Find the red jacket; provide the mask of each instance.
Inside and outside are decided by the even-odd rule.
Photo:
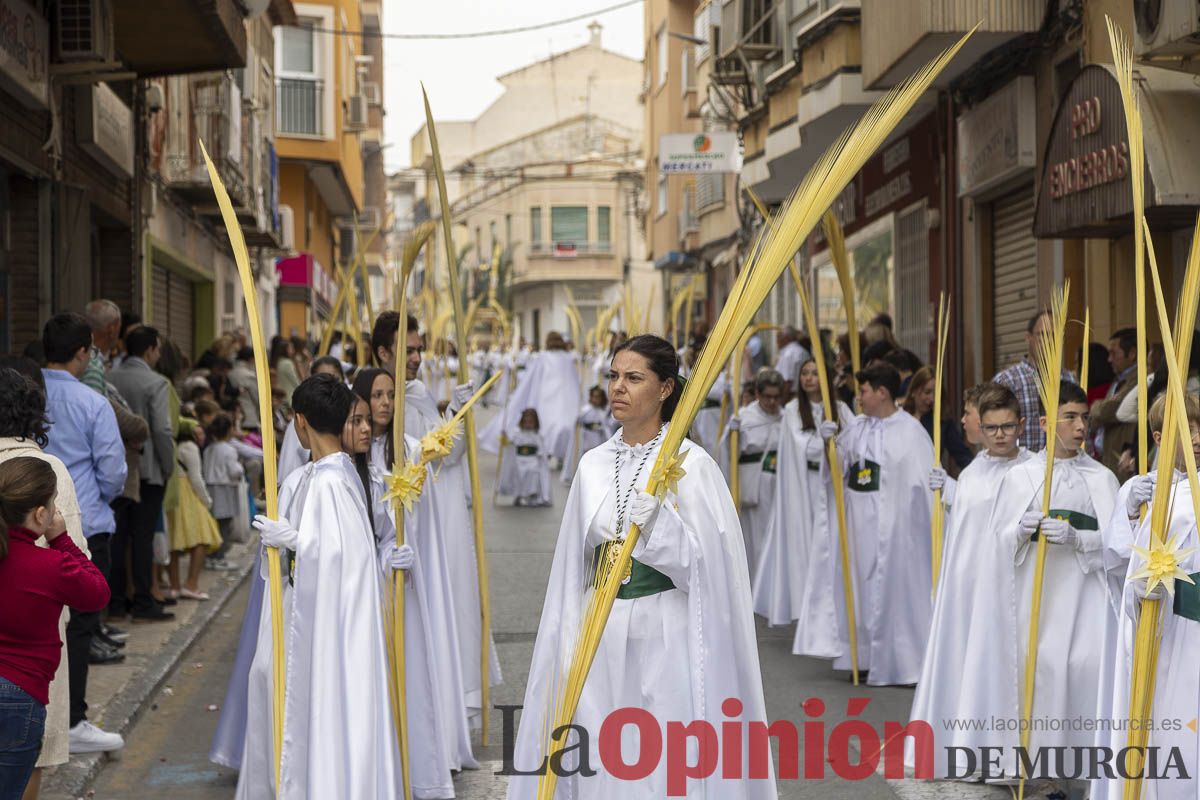
[[[57,670],[62,646],[58,623],[64,605],[86,612],[98,611],[108,603],[110,595],[108,584],[100,572],[65,533],[51,541],[48,548],[37,547],[38,534],[19,526],[8,527],[8,554],[0,563],[0,661],[0,676],[15,684],[43,705],[48,703],[49,686]]]

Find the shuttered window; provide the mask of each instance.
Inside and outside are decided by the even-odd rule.
[[[996,372],[1021,360],[1026,351],[1025,334],[1028,321],[1037,311],[1036,241],[1032,233],[1035,203],[1032,187],[1025,187],[1019,191],[999,199],[992,205],[993,321],[993,365]]]
[[[179,274],[156,264],[153,269],[151,308],[150,318],[152,325],[164,336],[172,340],[188,358],[194,358],[194,286],[192,282]]]
[[[551,208],[551,240],[556,243],[575,243],[582,244],[588,241],[588,210],[586,206],[556,206]]]
[[[929,293],[928,228],[925,204],[921,204],[896,216],[896,262],[895,273],[896,313],[894,320],[897,338],[901,345],[917,354],[925,362],[930,361],[930,330],[931,326]]]

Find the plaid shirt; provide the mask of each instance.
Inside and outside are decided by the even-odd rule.
[[[1046,445],[1046,438],[1040,426],[1039,419],[1040,415],[1037,371],[1026,354],[1021,361],[1001,371],[993,378],[993,382],[1006,386],[1014,392],[1021,408],[1021,413],[1025,420],[1025,427],[1019,442],[1032,453],[1043,450]],[[1062,380],[1075,383],[1076,379],[1070,371],[1062,369]]]

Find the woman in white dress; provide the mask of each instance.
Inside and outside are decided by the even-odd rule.
[[[515,769],[529,771],[544,761],[545,732],[576,646],[605,545],[623,540],[635,523],[641,531],[628,574],[615,600],[572,722],[587,732],[587,742],[561,759],[565,770],[580,766],[579,752],[587,751],[591,775],[567,774],[557,780],[557,798],[660,798],[668,795],[666,764],[661,760],[639,780],[622,780],[609,772],[598,748],[602,724],[617,708],[645,709],[662,735],[668,723],[718,726],[732,718],[747,723],[766,720],[744,547],[739,522],[722,474],[704,449],[685,439],[680,448],[685,474],[658,499],[645,491],[681,392],[678,358],[667,340],[643,334],[617,348],[608,375],[612,414],[623,427],[611,440],[583,455],[570,491],[556,549],[525,696],[514,756]],[[719,769],[711,776],[686,780],[685,796],[715,800],[745,800],[777,797],[769,753],[750,758],[742,741],[741,764],[758,764],[754,777],[724,778]],[[625,725],[618,736],[625,764],[636,763],[640,754],[640,726]],[[510,800],[530,800],[537,795],[537,776],[515,776],[507,789]]]

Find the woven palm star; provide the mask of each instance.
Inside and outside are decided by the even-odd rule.
[[[1130,578],[1133,579],[1147,578],[1146,592],[1150,592],[1160,583],[1165,586],[1169,595],[1174,596],[1175,584],[1176,579],[1194,583],[1191,577],[1178,565],[1182,560],[1196,551],[1195,547],[1183,549],[1177,549],[1176,537],[1173,537],[1164,543],[1155,540],[1149,549],[1135,546],[1132,549],[1143,559],[1144,563],[1141,569]]]
[[[386,502],[397,498],[405,510],[411,513],[413,504],[419,497],[422,492],[427,473],[423,464],[417,463],[411,463],[386,478],[388,489],[383,498]]]
[[[461,433],[461,422],[452,420],[428,433],[420,440],[422,459],[425,463],[448,456],[452,450],[454,439]]]
[[[667,463],[655,469],[652,474],[650,480],[657,488],[655,494],[658,499],[662,500],[668,492],[678,493],[678,481],[687,475],[686,471],[681,468],[689,451],[685,451],[670,458]]]

